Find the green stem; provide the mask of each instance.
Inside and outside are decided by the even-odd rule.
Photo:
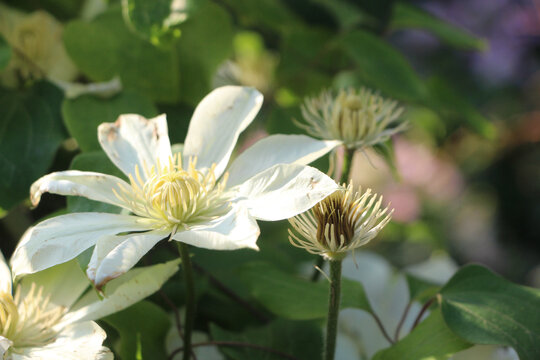
[[[326,336],[324,360],[333,360],[335,355],[337,332],[340,302],[341,282],[341,278],[342,260],[330,260],[330,284],[329,301]]]
[[[352,162],[355,151],[355,149],[351,149],[345,148],[344,150],[344,154],[343,158],[341,175],[340,184],[347,183],[348,183],[349,176]]]
[[[195,314],[195,297],[192,266],[187,243],[178,242],[178,248],[181,259],[186,293],[186,303],[184,325],[184,339],[183,337],[184,345],[183,360],[189,360],[192,352],[192,347],[191,338]]]

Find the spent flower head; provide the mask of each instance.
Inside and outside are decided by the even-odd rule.
[[[339,260],[345,257],[347,252],[364,245],[374,238],[383,227],[390,221],[393,210],[389,211],[388,207],[382,209],[382,197],[374,193],[369,189],[363,193],[354,191],[352,181],[347,187],[345,183],[332,194],[321,201],[308,211],[289,219],[290,224],[295,231],[289,230],[289,240],[292,245],[304,249],[313,254],[317,254],[332,260]]]
[[[259,230],[256,220],[279,220],[288,218],[306,210],[335,190],[337,186],[333,180],[316,169],[305,165],[334,148],[338,142],[316,140],[304,135],[273,135],[261,140],[239,155],[231,165],[227,166],[239,135],[253,120],[262,103],[262,95],[253,88],[228,86],[216,89],[203,99],[194,112],[181,154],[173,154],[168,135],[166,119],[164,115],[149,120],[135,114],[121,115],[115,123],[102,123],[98,129],[99,142],[110,159],[126,175],[128,182],[118,177],[99,173],[71,170],[49,174],[36,181],[31,188],[31,200],[34,205],[38,204],[43,193],[47,192],[65,195],[76,195],[111,204],[123,209],[123,214],[89,212],[68,214],[48,219],[38,224],[24,236],[13,256],[13,270],[17,276],[36,272],[69,260],[94,245],[94,250],[86,273],[98,288],[130,269],[155,245],[163,239],[175,240],[194,246],[218,250],[249,248],[257,249]]]
[[[396,101],[386,99],[371,90],[364,88],[357,90],[350,88],[346,90],[340,89],[336,96],[329,90],[323,90],[319,96],[306,98],[301,108],[305,123],[297,122],[298,126],[306,130],[308,134],[318,138],[338,140],[349,149],[359,149],[377,144],[385,141],[391,136],[405,129],[406,123],[399,121],[403,110]]]

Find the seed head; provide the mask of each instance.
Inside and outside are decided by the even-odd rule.
[[[389,212],[387,207],[381,210],[382,197],[372,193],[370,189],[363,193],[353,191],[352,181],[347,187],[345,183],[341,188],[317,204],[312,209],[288,220],[294,230],[289,229],[289,240],[294,246],[306,249],[310,253],[317,254],[329,259],[338,260],[343,258],[349,250],[353,250],[365,244],[374,238],[383,227],[390,221],[393,210]]]
[[[301,108],[305,123],[297,122],[298,126],[304,129],[312,136],[327,140],[341,140],[348,149],[359,149],[377,144],[385,141],[391,136],[405,129],[407,124],[399,120],[403,110],[396,101],[388,100],[365,88],[358,90],[351,88],[339,91],[335,98],[331,91],[322,91],[319,96],[305,99],[304,103]]]

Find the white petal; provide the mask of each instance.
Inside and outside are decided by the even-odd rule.
[[[309,209],[318,202],[337,190],[338,186],[332,179],[318,170],[312,167],[294,164],[279,164],[254,176],[239,187],[240,197],[246,197],[246,205],[249,209],[251,215],[258,219],[273,221],[290,218]]]
[[[20,285],[21,297],[24,298],[31,288],[33,283],[43,288],[43,297],[49,296],[49,303],[64,307],[69,309],[91,284],[87,278],[76,259],[64,263],[23,277],[20,281]]]
[[[244,207],[235,204],[229,213],[223,217],[209,223],[208,225],[193,227],[189,230],[184,230],[173,235],[172,239],[191,245],[198,247],[217,250],[233,250],[243,248],[250,248],[258,250],[256,241],[260,233],[259,228],[254,218],[252,218]]]
[[[88,292],[78,301],[70,312],[64,316],[58,327],[62,327],[70,323],[91,320],[95,320],[116,312],[120,311],[141,300],[157,291],[178,269],[179,259],[165,263],[146,267],[141,267],[133,269],[123,276],[113,280],[108,283],[105,289],[105,296],[103,300],[100,300],[95,291]]]
[[[123,202],[118,199],[112,189],[118,191],[120,185],[128,189],[130,185],[120,178],[113,176],[95,172],[86,172],[74,170],[67,171],[57,172],[49,174],[39,179],[32,184],[30,192],[31,201],[33,206],[37,206],[43,193],[47,192],[62,195],[82,196],[94,200],[107,203],[121,207],[126,207]]]
[[[0,359],[4,359],[4,355],[13,344],[12,341],[2,336],[0,336]]]
[[[133,216],[102,213],[76,213],[54,217],[44,221],[31,228],[24,234],[11,259],[12,271],[14,277],[36,272],[70,260],[93,245],[102,236],[130,231],[142,231],[148,229],[146,219]]]
[[[155,244],[169,235],[170,231],[155,231],[136,235],[124,240],[110,251],[102,260],[95,271],[95,277],[91,279],[97,288],[100,288],[112,279],[116,278],[130,270]],[[91,272],[87,273],[90,277]]]
[[[133,114],[123,114],[113,123],[102,123],[98,128],[98,136],[101,146],[113,163],[127,175],[135,174],[135,166],[138,166],[141,171],[141,175],[145,181],[143,169],[145,165],[149,167],[157,164],[158,158],[161,164],[166,164],[171,154],[170,142],[168,136],[167,123],[165,115],[161,115],[155,118],[147,119],[139,115]]]
[[[94,281],[97,269],[103,260],[114,248],[118,246],[127,239],[128,239],[134,235],[130,234],[120,235],[113,234],[104,236],[98,239],[93,250],[91,257],[86,270],[87,275],[90,280]]]
[[[197,168],[202,169],[207,168],[216,163],[215,173],[218,178],[224,171],[239,135],[252,121],[262,105],[263,97],[258,91],[252,88],[235,86],[226,86],[215,89],[202,100],[196,108],[190,123],[184,146],[184,160],[186,164],[190,157],[197,157]]]
[[[4,257],[1,251],[0,252],[0,292],[11,294],[12,292],[12,278],[10,269],[6,262]]]
[[[342,143],[339,141],[325,141],[317,140],[305,135],[285,135],[280,134],[269,136],[259,141],[241,154],[234,160],[228,170],[229,174],[228,185],[232,186],[240,184],[256,174],[277,164],[287,164],[292,163],[306,165],[324,155],[337,146]]]
[[[101,345],[106,337],[105,332],[94,322],[88,321],[80,323],[69,325],[63,329],[57,336],[54,342],[38,347],[28,347],[20,348],[18,352],[12,355],[13,360],[25,360],[29,359],[52,360],[106,360],[113,359],[112,353],[106,348]]]

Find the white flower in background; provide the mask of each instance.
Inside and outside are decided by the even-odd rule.
[[[41,222],[24,236],[13,256],[13,270],[16,276],[36,272],[71,259],[90,247],[95,246],[87,271],[88,276],[99,287],[128,270],[159,241],[166,238],[209,249],[228,250],[243,248],[257,249],[256,242],[260,231],[255,219],[274,221],[289,218],[310,208],[319,201],[336,190],[337,186],[333,180],[316,169],[304,165],[323,155],[338,144],[334,141],[319,141],[303,135],[274,135],[261,140],[237,157],[225,172],[226,167],[239,135],[251,122],[262,104],[262,94],[251,88],[229,86],[216,89],[203,99],[197,107],[191,120],[182,154],[172,154],[164,115],[149,120],[137,115],[123,115],[114,123],[103,123],[98,130],[100,144],[114,164],[128,176],[129,183],[117,177],[94,172],[66,171],[49,174],[36,181],[31,188],[31,203],[37,205],[43,192],[49,192],[64,195],[77,195],[119,206],[134,215],[124,215],[101,213],[77,213],[59,216]]]
[[[321,201],[308,211],[294,217],[289,220],[295,232],[289,229],[289,239],[292,245],[304,249],[313,254],[320,255],[327,259],[334,260],[342,260],[348,252],[366,244],[374,238],[391,219],[392,211],[381,207],[383,197],[371,193],[370,189],[363,193],[354,191],[352,182],[347,186],[343,186],[332,194]]]
[[[364,88],[357,90],[351,88],[346,90],[340,90],[335,98],[331,91],[324,91],[317,97],[307,98],[301,108],[305,123],[297,122],[298,126],[306,130],[308,134],[321,139],[333,139],[338,140],[349,149],[359,149],[377,144],[386,141],[393,135],[404,130],[407,124],[399,121],[403,110],[398,106],[397,102],[386,99],[376,93]]]
[[[0,75],[0,82],[7,86],[17,86],[20,76],[24,79],[47,78],[53,81],[72,81],[76,76],[78,71],[65,50],[62,38],[63,25],[47,12],[40,10],[28,14],[4,5],[0,4],[0,33],[14,50],[9,65]]]
[[[177,271],[178,267],[177,261],[132,270],[122,278],[109,283],[104,299],[100,300],[94,291],[86,291],[91,285],[76,261],[71,261],[32,275],[25,276],[12,288],[12,274],[0,252],[0,358],[11,360],[28,360],[32,359],[51,360],[77,360],[112,359],[114,355],[102,344],[106,336],[105,332],[93,321],[126,308],[158,290],[165,281]]]

